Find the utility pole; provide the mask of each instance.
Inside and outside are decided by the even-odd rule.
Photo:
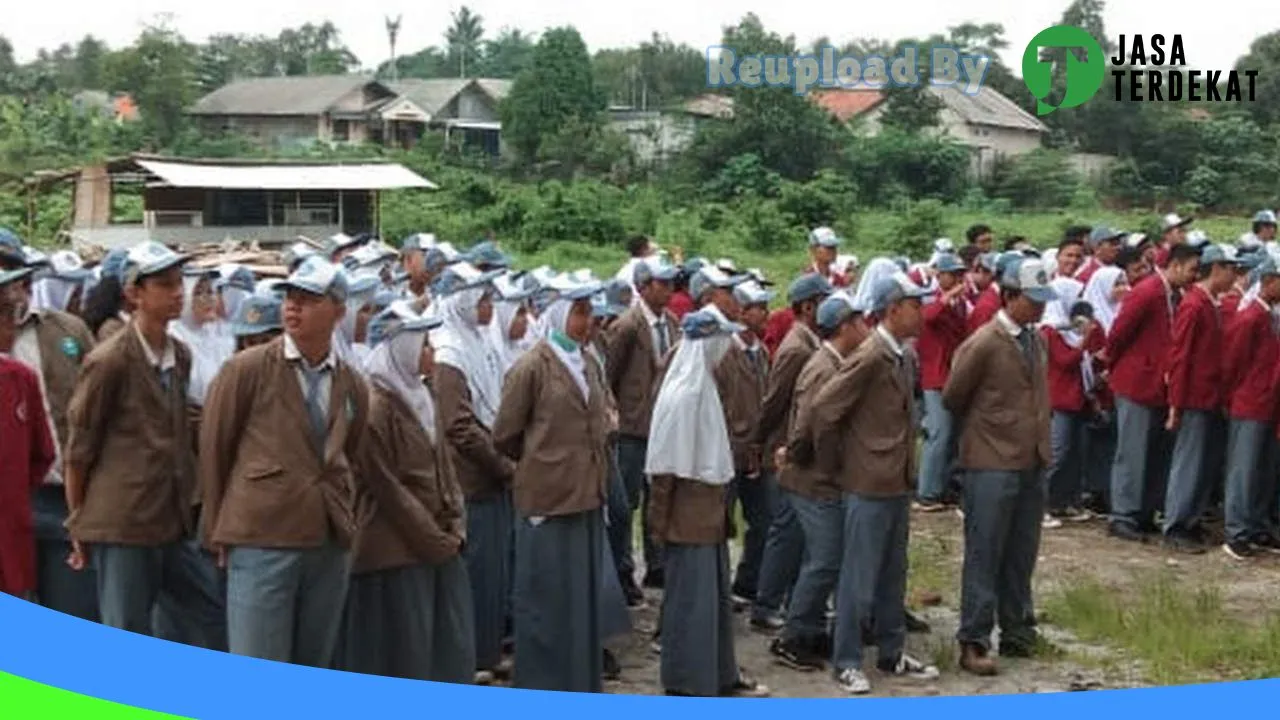
[[[390,46],[391,61],[390,78],[393,82],[398,80],[398,69],[396,51],[396,41],[401,25],[402,19],[402,15],[398,15],[393,19],[389,16],[385,16],[385,24]]]

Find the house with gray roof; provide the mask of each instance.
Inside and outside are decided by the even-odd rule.
[[[442,79],[383,82],[366,75],[266,77],[237,80],[201,98],[187,111],[207,133],[230,132],[253,138],[266,148],[315,143],[373,143],[409,148],[427,132],[437,130],[456,137],[459,142],[476,143],[496,153],[500,142],[499,103],[510,88],[510,81],[485,79]]]

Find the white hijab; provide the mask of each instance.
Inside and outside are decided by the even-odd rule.
[[[717,486],[728,484],[734,476],[734,465],[720,397],[712,373],[733,343],[732,335],[716,335],[708,338],[686,339],[679,343],[654,405],[645,468],[646,475],[668,474]]]
[[[547,307],[544,314],[548,334],[546,340],[548,344],[570,373],[583,396],[584,400],[590,400],[589,385],[586,375],[585,357],[581,346],[567,337],[565,331],[568,317],[574,302],[565,298],[558,298]],[[566,340],[574,345],[573,349],[566,348],[561,343]]]
[[[1049,283],[1058,294],[1058,298],[1046,304],[1040,325],[1055,330],[1070,347],[1077,348],[1083,343],[1084,338],[1071,323],[1070,309],[1079,299],[1084,286],[1079,281],[1065,277],[1057,277]]]
[[[503,377],[531,345],[529,341],[532,330],[532,323],[526,323],[526,330],[522,337],[514,340],[510,338],[510,330],[521,309],[528,306],[524,300],[495,300],[493,321],[489,324],[489,335],[499,359]]]
[[[892,259],[881,257],[871,259],[860,279],[854,295],[855,302],[861,307],[869,308],[874,306],[873,289],[880,280],[902,272],[901,268]]]
[[[467,378],[473,412],[477,420],[486,428],[492,428],[501,400],[503,372],[500,360],[494,347],[485,334],[485,328],[479,325],[477,309],[486,292],[486,288],[479,287],[461,290],[435,301],[444,324],[432,332],[431,340],[436,352],[436,362],[456,368]]]
[[[432,442],[436,443],[436,411],[433,398],[418,372],[421,354],[428,335],[426,331],[404,331],[381,343],[371,350],[363,366],[366,375],[370,382],[394,393],[408,404]]]
[[[1121,302],[1112,299],[1112,292],[1117,282],[1121,278],[1123,271],[1115,266],[1102,266],[1095,271],[1085,288],[1083,299],[1093,307],[1095,319],[1105,332],[1109,333],[1121,306]]]
[[[193,303],[195,289],[202,278],[198,276],[185,276],[183,280],[184,304],[180,319],[169,323],[169,334],[187,345],[193,355],[187,394],[189,402],[198,406],[203,406],[209,386],[222,367],[235,352],[235,340],[220,319],[199,323],[195,320]]]
[[[37,280],[32,285],[30,308],[32,312],[44,310],[65,311],[76,288],[84,286],[84,280],[70,280],[51,275]]]

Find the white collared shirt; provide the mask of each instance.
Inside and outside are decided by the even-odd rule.
[[[295,373],[298,379],[303,399],[305,404],[309,388],[307,378],[302,369],[306,362],[291,337],[286,333],[283,339],[283,350],[285,359],[292,363],[296,362]],[[337,364],[332,348],[320,365],[314,367],[306,366],[313,370],[326,369],[320,381],[318,390],[322,407],[329,408],[333,377]]]
[[[176,364],[176,356],[173,341],[166,332],[165,337],[165,345],[162,355],[158,357],[142,333],[139,327],[136,323],[133,327],[144,352],[149,365],[161,371],[167,371],[173,369]]]
[[[996,316],[997,320],[1003,329],[1016,339],[1020,337],[1024,328],[1016,323],[1010,318],[1005,310],[1001,309]]]
[[[844,358],[829,340],[822,343],[822,348],[831,353],[831,355],[839,362]]]
[[[38,313],[28,310],[27,314],[20,323],[16,339],[12,351],[12,357],[32,369],[37,376],[55,452],[55,460],[45,478],[45,484],[62,485],[64,480],[60,471],[62,464],[61,449],[51,410],[49,397],[43,372],[43,357],[39,346],[38,331],[39,324],[42,320]]]
[[[662,361],[661,348],[661,340],[657,326],[660,318],[652,311],[647,302],[641,299],[638,304],[645,318],[647,324],[650,330],[655,354],[658,360]],[[673,329],[672,325],[669,321],[666,323],[667,331],[667,349],[669,350],[673,344]],[[664,311],[662,319],[667,319]]]
[[[885,328],[883,324],[877,324],[876,330],[888,345],[892,352],[900,358],[904,358],[904,349],[901,342],[896,338]]]

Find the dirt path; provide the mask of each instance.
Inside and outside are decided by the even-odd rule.
[[[952,513],[929,515],[913,513],[911,597],[928,591],[942,596],[940,605],[916,609],[932,626],[931,634],[909,636],[908,651],[940,668],[943,676],[935,683],[919,684],[870,674],[875,696],[961,695],[1044,692],[1145,686],[1140,666],[1112,648],[1084,645],[1052,624],[1052,617],[1043,618],[1040,631],[1062,652],[1050,659],[1001,660],[1001,674],[993,678],[977,678],[957,669],[954,638],[957,621],[961,551],[961,521]],[[1265,561],[1243,564],[1231,561],[1216,547],[1203,556],[1172,556],[1157,545],[1141,546],[1106,538],[1104,523],[1093,522],[1044,531],[1036,578],[1037,602],[1069,584],[1091,579],[1124,590],[1155,571],[1171,572],[1190,588],[1205,582],[1220,587],[1227,609],[1246,616],[1267,608],[1280,590],[1280,561]],[[748,628],[745,614],[737,614],[737,660],[753,676],[770,687],[776,697],[845,697],[826,671],[801,673],[776,665],[767,651],[768,637]],[[605,684],[608,693],[659,694],[658,656],[649,649],[649,635],[656,619],[659,596],[651,592],[648,606],[633,613],[637,629],[628,645],[618,648],[623,670],[622,680]]]

